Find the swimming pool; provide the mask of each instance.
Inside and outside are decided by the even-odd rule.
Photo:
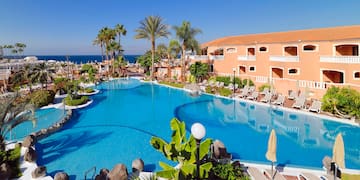
[[[194,97],[181,90],[170,88],[149,83],[142,83],[134,79],[113,81],[99,85],[100,93],[92,97],[94,103],[86,108],[74,111],[72,119],[58,132],[38,142],[36,146],[39,155],[38,164],[46,166],[48,171],[52,176],[59,171],[66,171],[74,179],[80,179],[84,177],[84,172],[94,166],[98,169],[103,168],[111,169],[116,163],[125,163],[130,171],[132,160],[141,157],[144,161],[146,171],[154,171],[162,169],[158,166],[159,161],[169,162],[160,153],[153,149],[149,142],[152,136],[159,136],[169,141],[171,134],[169,122],[175,116],[186,122],[187,130],[195,122],[201,122],[206,128],[206,137],[222,140],[234,158],[238,158],[242,161],[264,163],[269,163],[265,158],[268,137],[272,128],[276,130],[278,142],[278,151],[277,158],[279,164],[317,168],[322,168],[322,158],[326,155],[332,156],[332,147],[336,134],[342,132],[344,140],[346,155],[346,168],[360,169],[360,128],[323,119],[316,116],[310,116],[292,111],[285,111],[275,106],[268,107],[262,104],[254,104],[250,102],[235,101],[228,99],[205,95]]]

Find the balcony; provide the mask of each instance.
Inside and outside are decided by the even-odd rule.
[[[206,55],[190,55],[189,58],[191,60],[207,60],[210,58]]]
[[[353,64],[360,64],[360,56],[321,56],[320,58],[320,62],[336,63]]]
[[[210,60],[224,60],[224,55],[212,55],[211,57],[210,55]]]
[[[248,56],[244,55],[246,56],[242,55],[239,55],[238,58],[239,61],[256,61],[256,56]]]
[[[270,61],[283,62],[299,62],[299,56],[270,56]]]

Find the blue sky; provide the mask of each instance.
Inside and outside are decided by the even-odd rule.
[[[57,0],[2,0],[0,4],[0,45],[22,42],[26,44],[25,55],[65,55],[88,54],[100,54],[100,48],[92,45],[92,42],[101,28],[106,26],[112,27],[119,23],[124,25],[128,32],[126,36],[122,38],[122,44],[125,50],[125,54],[141,54],[150,48],[150,41],[134,39],[135,29],[139,27],[139,22],[149,15],[158,15],[164,18],[166,24],[173,25],[180,25],[183,20],[190,21],[193,27],[199,28],[204,32],[196,37],[201,43],[225,36],[305,29],[360,24],[360,0],[354,0],[265,0],[149,0]],[[171,29],[172,35],[167,39],[159,39],[156,43],[166,43],[171,39],[176,39],[175,33]]]

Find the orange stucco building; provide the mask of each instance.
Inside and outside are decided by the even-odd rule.
[[[351,26],[315,29],[247,35],[224,37],[202,44],[202,49],[203,55],[189,57],[193,61],[202,61],[210,63],[212,72],[217,75],[235,76],[252,79],[257,86],[265,83],[269,83],[273,84],[277,92],[287,94],[289,90],[296,90],[306,91],[310,97],[320,98],[325,92],[327,88],[333,85],[338,86],[350,86],[360,91],[360,58],[359,54],[360,36],[360,25]]]

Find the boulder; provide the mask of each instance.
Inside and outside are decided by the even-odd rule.
[[[139,159],[136,159],[132,161],[132,172],[137,172],[135,171],[142,172],[144,168],[144,163],[142,159],[141,158],[137,158]]]
[[[108,177],[109,180],[127,180],[128,176],[128,174],[126,166],[123,164],[118,164],[116,165],[115,165],[113,169],[109,172]]]
[[[222,148],[225,148],[225,145],[219,140],[215,140],[213,143],[213,151],[215,158],[220,158],[220,150],[218,149]]]
[[[69,177],[67,173],[63,172],[59,172],[55,174],[54,179],[55,180],[69,180]]]
[[[107,175],[108,177],[109,170],[105,168],[101,169],[99,173],[95,178],[95,180],[107,180]]]
[[[34,178],[45,177],[46,175],[46,167],[44,166],[41,166],[37,167],[31,174],[33,179]]]
[[[28,162],[35,162],[37,160],[37,156],[36,152],[32,147],[28,147],[26,151],[25,152],[24,156],[24,160]]]
[[[36,139],[34,135],[31,134],[31,135],[25,137],[22,144],[23,147],[28,147],[32,146],[36,143]]]

